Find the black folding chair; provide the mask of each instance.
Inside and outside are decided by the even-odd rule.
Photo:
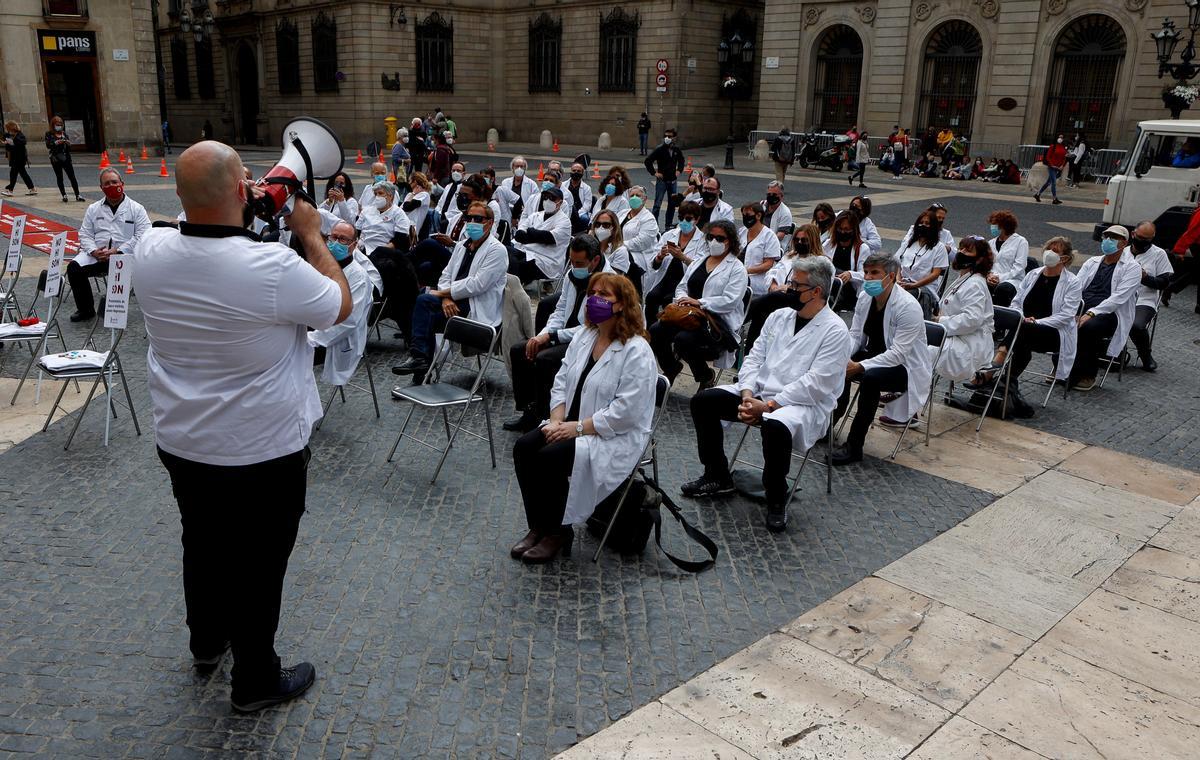
[[[396,386],[392,392],[393,398],[413,404],[387,459],[390,463],[401,440],[406,437],[421,445],[442,453],[430,482],[435,482],[459,431],[488,442],[494,469],[496,465],[492,428],[486,394],[482,390],[484,376],[495,356],[495,347],[499,332],[494,327],[461,317],[452,317],[446,324],[442,342],[422,384],[410,386]],[[417,407],[440,410],[448,439],[444,448],[429,443],[405,432]],[[478,352],[477,369],[469,389],[440,380],[443,370],[452,361],[451,356],[464,347]],[[471,406],[476,403],[482,404],[487,428],[487,437],[464,428],[462,424]],[[448,409],[452,407],[462,407],[462,412],[454,425],[449,422]]]
[[[335,397],[340,395],[343,405],[346,401],[345,392],[346,387],[361,391],[370,393],[374,407],[377,420],[381,416],[369,355],[369,349],[365,347],[363,354],[359,361],[359,366],[364,367],[368,381],[368,388],[349,381],[342,385],[334,386],[324,406],[322,417],[316,423],[314,430],[319,430],[330,409]],[[373,330],[378,331],[378,325],[380,318],[386,308],[387,298],[373,301],[368,314],[367,336]]]
[[[1000,367],[994,367],[990,370],[994,372],[988,399],[984,406],[976,431],[980,431],[991,405],[997,394],[1000,384],[1004,383],[1004,393],[1001,410],[1002,420],[1008,407],[1008,392],[1011,375],[1013,350],[1020,339],[1021,328],[1024,323],[1024,316],[1022,312],[1010,307],[994,306],[994,328],[997,333],[1007,334],[1011,331],[1012,339],[1009,343],[1009,349]]]
[[[665,413],[665,405],[670,384],[669,380],[664,375],[658,375],[656,382],[656,390],[655,413],[651,427],[650,436],[639,460],[630,476],[621,488],[621,493],[605,532],[599,544],[593,557],[593,562],[597,561],[622,508],[633,483],[633,474],[642,467],[648,465],[652,467],[654,482],[659,482],[659,475],[655,436],[658,427]]]
[[[14,321],[24,318],[16,292],[24,257],[21,255],[17,257],[15,270],[8,272],[4,272],[0,277],[0,324],[11,315],[16,315]]]

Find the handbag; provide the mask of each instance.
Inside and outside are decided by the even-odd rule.
[[[697,307],[671,302],[664,307],[659,316],[660,322],[678,327],[682,330],[693,331],[699,329],[704,320],[705,314],[703,310]]]

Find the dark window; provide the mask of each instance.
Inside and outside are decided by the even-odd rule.
[[[1092,147],[1102,147],[1110,142],[1109,119],[1116,106],[1116,89],[1126,49],[1126,36],[1118,22],[1106,15],[1090,14],[1076,19],[1061,33],[1057,42],[1049,80],[1050,84],[1042,122],[1041,139],[1049,144],[1060,133],[1068,135],[1081,132]]]
[[[637,32],[640,25],[638,14],[628,15],[622,8],[616,7],[607,16],[601,15],[599,29],[600,48],[599,65],[599,83],[598,88],[600,92],[635,92],[635,76]]]
[[[824,131],[843,132],[858,122],[859,99],[864,48],[861,39],[853,29],[845,25],[835,25],[824,33],[819,43],[816,62],[813,100],[815,111],[815,126]]]
[[[454,88],[453,55],[453,23],[442,18],[435,10],[424,21],[417,24],[415,29],[416,43],[417,91],[443,91],[452,92]]]
[[[88,16],[86,0],[45,0],[44,7],[44,16]]]
[[[529,27],[528,92],[560,92],[560,70],[562,31],[562,20],[556,21],[543,12]]]
[[[171,41],[171,60],[174,94],[177,99],[189,99],[191,95],[187,50],[186,44],[181,37],[174,37]]]
[[[207,38],[195,43],[195,52],[197,76],[197,89],[199,97],[203,99],[211,99],[215,97],[214,71],[211,40]]]
[[[312,24],[312,32],[314,87],[315,92],[334,92],[338,91],[337,34],[336,21],[320,11]]]
[[[173,17],[177,17],[181,13],[182,7],[182,0],[169,0],[168,5],[168,14]]]
[[[923,66],[920,115],[924,120],[924,126],[937,129],[950,128],[957,134],[970,134],[972,126],[972,117],[976,100],[978,71],[982,56],[982,43],[979,33],[971,24],[960,20],[953,20],[938,26],[931,35],[926,47]]]
[[[298,30],[295,24],[285,19],[278,24],[276,30],[277,66],[279,82],[279,94],[299,94],[301,89],[299,62],[299,45]]]

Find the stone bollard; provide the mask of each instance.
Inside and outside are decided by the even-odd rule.
[[[489,149],[493,149],[499,142],[499,131],[495,128],[489,128],[487,132],[487,141]]]
[[[548,130],[542,130],[540,137],[540,146],[542,150],[548,150],[552,148],[554,140],[552,133]]]
[[[389,151],[396,143],[398,119],[392,115],[384,119],[386,130],[386,146]]]
[[[1049,170],[1043,162],[1038,161],[1029,169],[1026,175],[1026,185],[1032,192],[1037,192],[1048,179]]]
[[[753,151],[753,160],[758,161],[762,161],[768,159],[770,150],[768,142],[764,139],[760,139],[755,145]]]
[[[608,132],[602,132],[599,136],[597,146],[599,150],[612,150],[612,139]]]

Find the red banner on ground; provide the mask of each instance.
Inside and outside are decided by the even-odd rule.
[[[68,232],[66,247],[68,257],[73,257],[78,251],[78,232],[76,227],[42,217],[29,210],[5,203],[0,214],[0,235],[7,236],[11,234],[13,217],[23,215],[27,216],[23,241],[24,245],[30,246],[47,254],[50,252],[51,238],[61,232]]]

